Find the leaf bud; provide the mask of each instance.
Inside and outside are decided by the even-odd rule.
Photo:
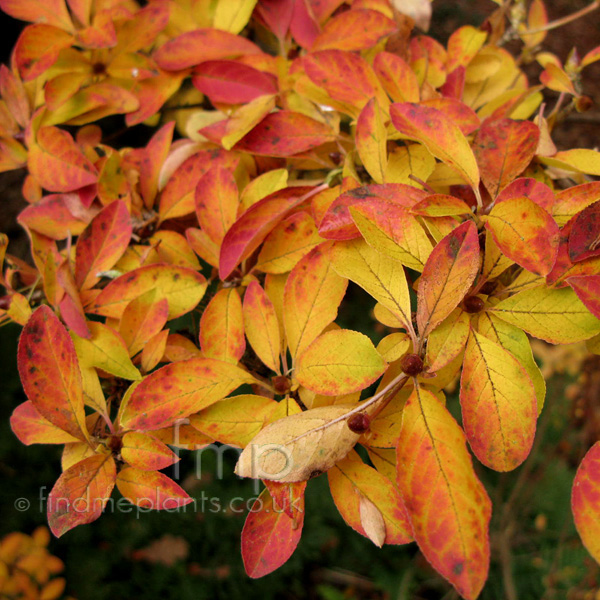
[[[275,392],[278,395],[285,395],[290,391],[291,387],[289,378],[280,374],[279,376],[274,376],[271,381]]]
[[[415,376],[419,374],[423,371],[424,366],[423,361],[417,354],[406,354],[401,360],[400,365],[404,373],[410,376]]]
[[[347,420],[347,424],[350,430],[355,433],[360,434],[365,433],[369,429],[370,425],[370,417],[365,413],[357,413],[350,416]]]
[[[577,97],[575,101],[575,106],[576,110],[580,113],[585,112],[589,110],[593,107],[594,103],[593,99],[591,97],[584,95]]]
[[[463,301],[463,306],[464,310],[468,313],[478,313],[482,311],[485,305],[484,301],[480,297],[472,295],[474,296],[467,296]]]

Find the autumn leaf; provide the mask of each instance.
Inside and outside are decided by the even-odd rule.
[[[310,192],[312,188],[302,186],[293,188],[288,188],[275,192],[253,205],[239,217],[226,233],[221,247],[219,263],[219,274],[221,279],[225,280],[240,262],[249,256],[260,245],[271,230],[297,206],[304,201],[306,195]]]
[[[88,309],[89,312],[112,318],[120,318],[129,303],[139,296],[153,289],[157,289],[167,300],[169,305],[169,319],[173,319],[190,311],[196,306],[203,296],[207,286],[206,279],[199,273],[191,269],[160,264],[156,264],[138,268],[122,275],[108,284],[96,298],[93,306]]]
[[[357,151],[361,160],[367,171],[376,182],[381,184],[385,182],[385,175],[387,164],[387,136],[380,108],[376,98],[372,98],[364,107],[361,112],[357,121],[355,138]]]
[[[323,244],[310,251],[292,270],[285,285],[283,300],[283,321],[287,341],[291,355],[294,361],[321,332],[330,323],[336,318],[338,309],[346,291],[347,281],[335,273],[327,251],[327,245]]]
[[[246,345],[245,343],[242,304],[239,294],[235,288],[221,289],[210,301],[203,312],[200,322],[200,346],[204,356],[236,364],[240,360],[244,353]]]
[[[268,425],[253,439],[241,454],[235,469],[236,474],[242,477],[260,478],[283,482],[294,482],[306,480],[329,469],[349,452],[356,443],[360,435],[352,432],[348,427],[345,418],[329,424],[344,415],[355,406],[351,405],[335,405],[316,408],[280,419]]]
[[[131,466],[143,470],[161,470],[179,461],[179,457],[169,449],[167,445],[150,435],[136,431],[126,433],[122,439],[122,446],[120,452],[124,461]]]
[[[571,276],[566,279],[567,282],[575,292],[581,301],[593,315],[600,319],[600,274],[589,276]]]
[[[377,529],[377,518],[370,515],[380,513],[383,530],[376,535],[384,544],[405,544],[412,541],[412,534],[405,507],[399,491],[395,485],[377,470],[365,464],[356,452],[352,451],[327,472],[331,493],[338,510],[346,522],[359,533],[375,541],[369,532]]]
[[[304,515],[304,496],[299,497],[299,504],[298,515],[296,519],[292,519],[282,510],[276,507],[269,491],[265,488],[258,497],[249,512],[242,531],[241,545],[243,562],[247,574],[253,578],[263,577],[280,567],[290,558],[301,538]]]
[[[566,344],[588,339],[600,332],[600,320],[591,314],[572,289],[568,288],[555,289],[538,286],[523,290],[493,306],[488,310],[503,320],[524,330],[530,334],[553,344]]]
[[[490,212],[486,220],[486,228],[490,230],[496,243],[504,254],[519,265],[541,276],[545,276],[552,270],[557,256],[560,235],[558,227],[550,215],[542,208],[531,200],[525,197],[518,197],[505,200],[495,205]]]
[[[374,69],[385,90],[390,96],[394,102],[418,102],[420,98],[419,82],[414,72],[402,57],[389,52],[379,52],[375,57],[373,64]]]
[[[482,181],[493,198],[522,172],[535,156],[540,134],[539,129],[535,124],[528,121],[516,121],[512,119],[502,119],[498,120],[486,119],[475,137],[473,149],[478,163]]]
[[[379,11],[366,9],[355,9],[343,12],[329,20],[311,47],[311,52],[316,52],[321,50],[334,49],[352,51],[361,50],[372,47],[381,39],[396,31],[396,24]]]
[[[61,51],[72,45],[74,41],[73,36],[66,31],[45,23],[39,23],[25,26],[14,48],[15,62],[24,81],[31,81],[44,74],[58,59]]]
[[[483,464],[498,471],[512,470],[521,464],[528,455],[534,440],[537,411],[536,397],[532,382],[525,370],[507,350],[472,330],[466,349],[462,372],[460,394],[464,429],[473,451]]]
[[[264,290],[257,281],[253,281],[248,286],[245,293],[243,304],[243,314],[245,333],[250,344],[262,362],[273,371],[280,374],[280,361],[281,341],[278,320],[273,304]]]
[[[409,292],[404,269],[402,264],[379,253],[368,245],[365,241],[360,239],[346,242],[338,242],[332,247],[331,258],[333,267],[338,274],[351,280],[358,284],[374,298],[398,317],[403,323],[408,332],[412,330],[411,307]]]
[[[600,524],[597,517],[600,507],[598,492],[600,485],[600,442],[596,442],[587,453],[583,459],[576,473],[572,490],[571,505],[576,527],[585,547],[596,561],[600,563]]]
[[[568,250],[570,259],[575,263],[600,255],[600,202],[595,202],[582,210],[573,220],[569,237]]]
[[[110,498],[116,479],[116,465],[110,454],[97,454],[77,463],[62,473],[48,496],[47,509],[49,526],[55,536],[59,537],[76,526],[89,523],[99,518],[106,504]]]
[[[477,189],[479,182],[479,171],[475,157],[465,137],[456,124],[440,111],[434,108],[412,103],[395,103],[390,108],[390,115],[395,128],[402,134],[423,143],[432,154],[457,171],[473,189]]]
[[[54,425],[42,416],[31,401],[26,401],[15,408],[10,418],[10,425],[13,432],[23,444],[28,445],[40,443],[49,444],[65,444],[77,442],[79,439],[73,436],[62,429]]]
[[[247,152],[258,155],[281,157],[286,157],[305,152],[335,138],[335,133],[325,124],[301,113],[283,110],[268,115],[259,123],[235,145],[235,150]]]
[[[135,389],[120,411],[120,422],[123,428],[147,431],[165,427],[178,419],[186,417],[220,400],[244,383],[253,383],[254,379],[250,374],[232,364],[209,358],[192,358],[164,366],[143,379]]]
[[[470,330],[468,314],[461,309],[457,308],[429,334],[427,344],[426,358],[427,370],[433,373],[444,367],[453,361],[462,351],[466,345]]]
[[[78,238],[76,249],[75,270],[75,280],[79,289],[87,289],[92,287],[100,280],[98,273],[108,270],[113,267],[125,251],[130,241],[132,230],[129,213],[124,202],[117,200],[104,208],[91,222]]]
[[[341,395],[364,389],[379,378],[388,366],[378,353],[369,339],[363,334],[354,331],[341,329],[329,331],[316,338],[299,356],[296,367],[295,376],[302,385],[311,390],[324,395]]]
[[[54,425],[78,439],[84,440],[88,438],[85,417],[81,376],[74,346],[66,330],[48,306],[43,305],[34,311],[21,333],[17,354],[17,362],[22,385],[27,396],[40,414]]]
[[[133,504],[140,508],[159,510],[173,510],[184,506],[194,501],[181,487],[163,473],[138,469],[133,467],[126,467],[121,469],[116,478],[116,484],[119,492]]]
[[[484,488],[475,475],[463,432],[446,409],[431,392],[418,385],[404,405],[402,427],[397,447],[397,481],[412,525],[414,536],[422,552],[435,569],[451,583],[465,599],[474,600],[479,594],[487,577],[490,553],[488,529],[491,513],[491,504]]]
[[[480,250],[476,226],[470,221],[466,221],[439,242],[430,255],[423,270],[418,289],[417,322],[420,334],[424,337],[449,315],[463,298],[473,282],[479,269],[480,261]]]

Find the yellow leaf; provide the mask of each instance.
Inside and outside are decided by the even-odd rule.
[[[486,312],[480,315],[477,324],[477,331],[503,347],[515,357],[526,371],[532,381],[535,391],[538,414],[540,414],[544,404],[546,391],[546,386],[544,378],[534,359],[530,343],[525,333],[520,329]]]
[[[371,247],[361,237],[347,242],[337,242],[332,249],[331,258],[333,267],[338,274],[357,283],[374,298],[398,317],[402,322],[404,327],[408,330],[412,329],[410,297],[404,269],[402,264],[381,254]]]
[[[361,112],[357,121],[355,138],[357,150],[362,163],[375,182],[380,183],[385,183],[385,173],[387,165],[387,141],[386,130],[383,121],[383,117],[377,100],[374,96],[364,107]]]
[[[251,130],[275,107],[275,97],[271,95],[260,96],[248,103],[243,105],[237,109],[227,123],[226,133],[220,141],[224,149],[229,150]]]
[[[265,479],[282,482],[291,482],[304,481],[329,469],[352,449],[360,436],[349,429],[345,419],[334,421],[355,407],[352,405],[338,405],[317,408],[285,417],[270,424],[258,434],[242,452],[234,472],[239,476]]]
[[[141,375],[131,361],[125,342],[117,332],[102,323],[89,321],[88,326],[92,336],[89,340],[72,333],[74,344],[80,363],[84,367],[92,367],[99,368],[118,377],[131,380],[141,380]]]
[[[217,3],[213,22],[213,26],[217,29],[224,30],[234,34],[240,33],[247,23],[258,0],[228,0],[225,2],[222,1]]]
[[[282,168],[268,171],[255,178],[243,190],[240,197],[240,208],[242,212],[246,210],[255,203],[267,196],[286,187],[288,179],[288,170]]]
[[[446,366],[456,358],[461,352],[466,344],[469,333],[469,315],[460,309],[455,309],[443,322],[430,333],[427,343],[426,362],[428,371],[435,372]]]
[[[377,350],[386,362],[390,363],[398,359],[409,351],[411,344],[410,338],[408,337],[406,333],[398,332],[384,337],[377,346]]]
[[[600,152],[589,149],[572,149],[556,153],[553,157],[540,157],[539,160],[544,164],[566,170],[593,175],[600,176]]]
[[[409,175],[426,182],[431,174],[432,174],[436,164],[435,159],[426,147],[421,144],[408,144],[408,145],[396,148],[389,154],[385,177],[386,183],[401,183],[409,185],[416,185],[416,183]]]
[[[537,412],[535,392],[529,376],[513,355],[484,336],[472,331],[467,344],[463,366],[460,395],[464,429],[473,451],[483,464],[498,471],[509,471],[520,465],[528,455],[534,440]]]
[[[600,332],[600,320],[593,316],[571,288],[554,289],[541,286],[522,291],[504,300],[488,310],[503,320],[524,330],[534,336],[554,344],[566,344],[586,340]]]
[[[367,336],[358,332],[349,330],[333,330],[325,333],[317,338],[299,357],[295,373],[297,380],[307,388],[321,394],[328,395],[334,395],[345,394],[364,389],[383,374],[387,365],[378,353]]]

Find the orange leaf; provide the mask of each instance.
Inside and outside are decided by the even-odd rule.
[[[361,50],[372,47],[381,39],[393,33],[396,29],[395,23],[379,11],[366,9],[358,9],[343,12],[329,20],[312,45],[311,52],[332,49],[351,51]]]
[[[164,356],[169,334],[169,330],[163,330],[150,338],[143,348],[141,358],[141,364],[143,371],[147,372],[155,368]]]
[[[508,471],[517,467],[527,458],[534,440],[537,415],[536,395],[530,377],[515,357],[501,346],[472,330],[466,348],[461,379],[460,396],[464,428],[473,452],[483,464],[498,471]]]
[[[129,212],[123,201],[117,200],[104,208],[92,221],[79,237],[76,245],[75,278],[77,284],[80,289],[87,289],[93,287],[99,280],[97,273],[108,270],[113,267],[125,251],[129,243],[132,231]]]
[[[600,320],[600,274],[596,274],[589,276],[574,276],[568,277],[566,281],[573,289],[579,298],[589,311]]]
[[[376,96],[382,107],[387,107],[389,103],[386,95],[381,88],[374,72],[370,66],[362,57],[357,54],[340,50],[324,50],[319,52],[307,54],[303,59],[303,64],[307,75],[314,84],[325,89],[333,99],[348,103],[356,107],[358,113],[371,98]]]
[[[572,490],[571,505],[576,527],[585,547],[596,561],[600,564],[600,523],[598,516],[600,509],[600,442],[596,442],[587,453],[580,464],[575,477]]]
[[[244,295],[243,312],[245,332],[250,344],[262,362],[273,371],[280,374],[280,360],[281,342],[278,322],[274,307],[268,296],[258,282],[252,281],[248,286]]]
[[[156,471],[146,471],[131,467],[126,467],[121,470],[116,478],[117,487],[123,496],[138,507],[147,509],[162,510],[177,509],[194,501],[183,489],[166,475]]]
[[[385,525],[385,533],[384,544],[405,544],[413,541],[411,527],[401,495],[396,485],[373,468],[365,464],[355,451],[351,451],[348,455],[327,472],[331,494],[338,510],[346,522],[350,526],[363,536],[368,537],[362,522],[360,512],[360,502],[361,496],[371,501],[381,512]]]
[[[51,25],[41,24],[34,24],[24,28],[15,46],[14,52],[15,62],[24,81],[31,81],[46,72],[57,60],[61,50],[69,47],[74,42],[72,35]]]
[[[324,241],[318,233],[312,218],[306,211],[300,211],[292,214],[281,222],[266,238],[258,257],[254,269],[264,272],[278,274],[290,271],[297,263],[303,257],[313,248]]]
[[[157,289],[151,289],[129,302],[122,314],[119,331],[129,351],[129,355],[133,356],[143,349],[152,337],[159,333],[167,322],[168,316],[168,302]]]
[[[428,258],[419,281],[417,312],[417,322],[420,334],[424,338],[430,332],[453,311],[471,286],[478,272],[480,264],[480,250],[477,229],[473,222],[467,221],[458,227],[440,241]]]
[[[528,166],[535,155],[540,135],[539,129],[535,124],[528,121],[517,121],[507,118],[498,120],[487,119],[480,128],[475,138],[473,148],[483,182],[493,199]]]
[[[464,135],[453,120],[437,109],[413,103],[395,103],[390,108],[390,115],[395,128],[402,134],[423,143],[431,153],[458,172],[475,190],[479,187],[479,171],[475,157]]]
[[[322,331],[330,323],[336,318],[338,309],[346,290],[347,280],[339,276],[333,269],[328,253],[329,244],[321,244],[309,252],[292,270],[286,282],[283,302],[284,310],[283,316],[286,336],[293,362]]]
[[[420,96],[419,83],[414,72],[405,60],[398,55],[387,52],[381,52],[376,55],[373,65],[375,71],[385,90],[394,102],[419,102]]]
[[[32,22],[41,22],[70,31],[74,29],[64,0],[0,0],[0,8],[6,13],[16,19]]]
[[[196,306],[203,296],[207,286],[206,280],[200,273],[188,268],[172,266],[161,264],[155,264],[139,268],[124,274],[110,282],[96,298],[93,306],[89,308],[88,312],[112,318],[120,318],[129,302],[148,291],[156,289],[169,301],[169,319],[176,318],[190,311]]]
[[[19,372],[25,392],[40,414],[54,425],[81,440],[87,439],[81,376],[73,342],[64,327],[48,306],[43,305],[34,311],[21,333],[17,355]]]
[[[252,254],[278,222],[284,218],[295,208],[305,200],[306,195],[314,189],[306,186],[297,186],[299,187],[286,188],[273,193],[250,207],[241,216],[229,229],[224,237],[220,252],[219,273],[221,280],[225,280],[232,272],[238,264]]]
[[[79,440],[62,429],[54,425],[40,414],[32,401],[25,401],[14,410],[10,418],[10,425],[12,430],[18,438],[23,444],[28,445],[39,443],[50,444],[66,444],[76,442]]]
[[[62,473],[49,495],[47,505],[48,519],[50,527],[55,536],[59,537],[76,526],[92,522],[99,518],[112,492],[116,477],[116,465],[111,455],[103,454],[97,454],[77,463]]]
[[[148,208],[152,207],[154,199],[157,193],[159,176],[161,168],[167,157],[169,149],[171,144],[175,122],[171,121],[162,126],[152,137],[144,149],[140,165],[140,191],[144,200],[145,206]]]
[[[357,121],[355,139],[357,152],[366,170],[377,183],[384,183],[386,169],[387,167],[387,137],[382,115],[376,98],[372,98],[364,107],[359,116]]]
[[[208,170],[199,180],[195,190],[195,210],[201,228],[215,244],[220,245],[227,231],[236,220],[239,205],[238,190],[235,180],[231,171],[217,164]]]
[[[571,218],[596,201],[600,200],[600,181],[594,181],[571,187],[557,192],[555,204],[553,205],[552,214],[557,223],[561,226],[565,225]]]
[[[235,150],[245,151],[254,154],[275,157],[286,157],[305,152],[335,138],[335,133],[328,125],[297,112],[281,110],[274,113],[269,114],[235,145]]]
[[[552,269],[556,260],[560,238],[560,232],[556,223],[546,211],[527,197],[520,197],[505,200],[494,206],[487,218],[485,226],[491,232],[495,242],[504,254],[519,265],[532,272],[542,276],[547,275]]]
[[[162,428],[180,419],[188,416],[220,400],[244,383],[254,383],[254,378],[246,372],[230,363],[208,358],[193,358],[164,366],[143,379],[135,389],[120,414],[120,422],[124,428],[145,431]]]
[[[276,507],[267,489],[265,489],[256,500],[249,512],[242,531],[241,542],[242,556],[246,573],[253,578],[258,578],[268,574],[275,570],[285,563],[293,553],[301,537],[304,518],[304,496],[299,499],[298,515],[296,519],[290,518],[283,509]]]
[[[54,127],[50,126],[40,128],[37,133],[37,142],[30,147],[28,159],[28,167],[30,172],[44,189],[55,192],[68,192],[95,183],[98,177],[95,167],[84,155],[69,133]]]
[[[235,168],[239,159],[232,154],[221,149],[213,149],[197,152],[185,160],[170,177],[161,194],[159,208],[160,222],[193,213],[195,209],[195,189],[200,179],[212,167],[219,166]]]
[[[167,445],[150,435],[136,431],[127,433],[122,437],[122,446],[120,452],[123,460],[131,466],[141,470],[161,470],[179,461],[179,457],[174,452],[169,449]]]
[[[514,180],[499,193],[495,201],[495,205],[508,199],[525,196],[552,215],[555,199],[554,192],[545,184],[530,177],[521,177]]]
[[[414,536],[422,552],[435,569],[449,581],[466,600],[475,600],[487,579],[490,555],[488,529],[491,513],[491,503],[482,485],[474,472],[471,458],[467,450],[464,433],[447,410],[432,393],[417,386],[404,406],[401,432],[397,447],[397,480],[413,528]]]
[[[217,359],[235,364],[241,359],[245,350],[245,344],[244,329],[241,300],[236,288],[221,289],[210,301],[203,312],[200,322],[200,333],[199,338],[200,346],[204,356]]]
[[[169,71],[175,71],[187,68],[209,60],[232,58],[249,54],[260,54],[261,50],[254,44],[245,38],[215,29],[197,29],[184,33],[168,41],[157,50],[153,56],[159,67]]]

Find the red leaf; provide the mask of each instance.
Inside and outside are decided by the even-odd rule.
[[[506,200],[524,196],[537,204],[550,214],[552,213],[555,200],[554,193],[547,185],[529,177],[525,177],[516,179],[503,189],[497,197],[495,203],[497,204]]]
[[[249,256],[262,242],[275,225],[284,218],[295,208],[304,201],[306,197],[314,188],[302,186],[282,189],[270,195],[253,205],[230,227],[225,236],[221,247],[219,265],[219,275],[222,280],[226,279],[240,262]]]
[[[35,310],[27,322],[20,336],[17,355],[19,372],[23,387],[28,397],[42,416],[56,426],[79,439],[85,440],[87,437],[81,376],[74,346],[69,334],[48,306],[42,306]]]
[[[483,124],[476,136],[473,148],[480,170],[481,177],[484,184],[493,198],[519,175],[528,165],[535,155],[540,135],[539,128],[533,123],[526,121],[517,121],[506,118],[498,120],[486,120]]]
[[[303,48],[307,49],[311,47],[320,32],[319,24],[316,22],[307,6],[308,0],[295,0],[292,18],[290,24],[290,30],[293,37],[298,44]]]
[[[586,454],[577,471],[574,481],[572,490],[571,505],[576,527],[584,545],[597,562],[600,562],[600,521],[597,516],[600,512],[600,442],[597,442]]]
[[[132,232],[130,216],[124,201],[118,200],[108,205],[97,215],[83,232],[78,239],[76,248],[75,271],[75,279],[77,286],[81,289],[87,289],[93,287],[99,280],[97,273],[111,268],[119,259],[128,247]]]
[[[188,68],[206,61],[237,57],[249,54],[260,54],[262,50],[245,38],[223,31],[215,29],[196,29],[184,33],[168,41],[155,52],[153,56],[158,66],[168,71],[174,71]]]
[[[566,279],[567,283],[571,286],[579,298],[592,314],[600,319],[600,274],[589,276],[573,276]]]
[[[247,151],[253,154],[276,157],[286,157],[307,151],[335,138],[335,134],[330,127],[303,114],[290,111],[282,110],[268,115],[235,145],[235,150]]]
[[[50,528],[55,535],[59,537],[76,526],[89,523],[99,518],[112,492],[116,477],[116,465],[110,454],[97,454],[77,463],[62,473],[49,495],[47,507]]]
[[[167,157],[169,149],[171,145],[175,122],[171,121],[162,126],[151,138],[143,152],[143,156],[140,163],[140,190],[146,207],[152,207],[158,188],[158,182],[160,170]]]
[[[275,570],[285,563],[293,553],[301,538],[304,516],[304,498],[302,498],[297,518],[292,520],[282,509],[275,506],[269,493],[266,488],[256,500],[249,512],[242,531],[241,542],[242,556],[246,573],[253,578],[258,578],[268,574]]]
[[[212,103],[235,104],[240,104],[249,102],[258,96],[276,94],[278,90],[277,81],[273,76],[241,63],[229,60],[216,60],[204,62],[194,69],[192,80],[193,85],[204,94],[208,96]]]
[[[595,202],[579,213],[573,220],[571,227],[571,232],[569,237],[568,250],[570,259],[575,263],[579,262],[592,257],[600,255],[600,202]]]
[[[390,96],[394,102],[419,102],[420,96],[419,83],[415,73],[404,59],[395,54],[387,52],[381,52],[376,55],[373,65],[375,71],[385,90]]]
[[[294,10],[295,0],[259,0],[255,10],[259,16],[279,40],[284,40],[289,28]]]

